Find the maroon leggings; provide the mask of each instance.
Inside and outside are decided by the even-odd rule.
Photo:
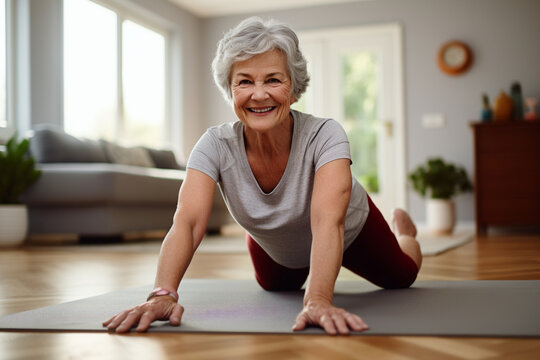
[[[418,272],[418,268],[414,261],[401,250],[396,238],[381,213],[368,196],[369,214],[361,232],[344,253],[342,265],[356,274],[385,289],[409,287],[415,280]],[[306,280],[309,273],[309,267],[294,269],[288,268],[277,263],[252,239],[250,235],[246,233],[246,240],[255,271],[255,275],[258,282],[264,290],[276,291],[299,290]]]

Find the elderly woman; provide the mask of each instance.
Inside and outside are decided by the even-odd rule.
[[[178,205],[172,226],[162,244],[154,290],[143,304],[120,313],[103,323],[109,329],[124,332],[137,325],[137,331],[145,331],[154,320],[169,320],[172,325],[179,325],[184,309],[178,302],[177,288],[204,234],[217,183],[234,219],[247,231],[246,240],[258,283],[267,291],[299,290],[307,279],[303,308],[293,325],[293,330],[301,330],[308,326],[320,326],[329,334],[347,334],[350,330],[362,331],[368,328],[359,316],[333,306],[334,285],[341,265],[383,288],[409,287],[416,278],[422,259],[416,237],[416,228],[406,212],[395,209],[392,231],[361,185],[352,177],[350,169],[351,159],[347,136],[338,122],[294,111],[290,107],[305,91],[309,80],[305,59],[299,49],[297,36],[289,27],[272,21],[264,22],[258,18],[249,18],[227,33],[219,44],[213,64],[214,79],[227,100],[231,103],[238,121],[211,128],[199,140],[189,157],[187,174],[180,191]]]

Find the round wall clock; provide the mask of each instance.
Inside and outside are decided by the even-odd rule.
[[[463,73],[468,70],[472,62],[472,51],[465,43],[458,41],[451,41],[444,44],[440,49],[438,53],[438,64],[440,69],[447,74],[452,75],[458,75]]]

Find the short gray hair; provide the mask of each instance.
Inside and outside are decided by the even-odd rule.
[[[288,74],[291,80],[291,93],[298,101],[306,89],[310,80],[307,71],[307,62],[300,50],[298,38],[294,31],[286,25],[273,20],[264,21],[258,17],[251,17],[246,19],[225,34],[223,38],[218,44],[217,50],[212,65],[214,80],[225,98],[230,102],[232,101],[231,82],[231,71],[234,63],[246,60],[254,56],[277,48],[286,55]]]

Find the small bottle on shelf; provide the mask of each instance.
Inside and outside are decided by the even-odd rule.
[[[483,122],[487,122],[492,120],[493,114],[491,107],[490,107],[488,95],[484,93],[482,96],[483,107],[481,113],[481,119]]]

